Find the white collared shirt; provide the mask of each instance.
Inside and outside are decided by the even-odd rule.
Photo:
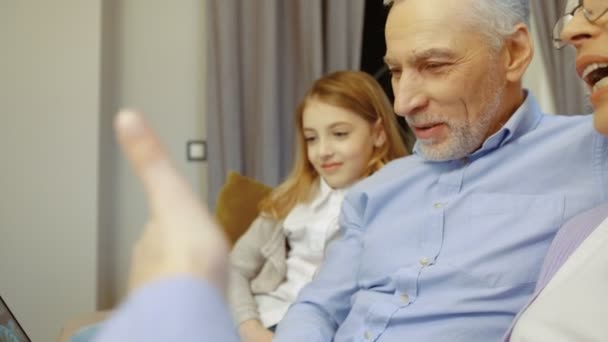
[[[288,241],[290,248],[287,258],[287,267],[286,280],[272,293],[255,296],[262,323],[266,328],[277,324],[285,314],[288,308],[295,300],[301,289],[312,280],[318,267],[323,261],[327,244],[337,236],[339,229],[338,218],[346,189],[333,190],[324,180],[320,179],[318,193],[311,202],[297,204],[287,216],[283,223],[283,229]]]
[[[566,261],[530,306],[523,312],[513,330],[510,341],[515,342],[540,341],[562,342],[579,341],[608,341],[608,329],[605,325],[608,314],[608,295],[606,295],[608,280],[608,219],[606,219],[591,233]]]

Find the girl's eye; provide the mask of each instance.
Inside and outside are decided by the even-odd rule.
[[[314,142],[316,138],[314,137],[305,137],[305,141],[308,143]]]
[[[338,137],[342,138],[348,136],[349,132],[334,132],[334,134],[337,138]]]

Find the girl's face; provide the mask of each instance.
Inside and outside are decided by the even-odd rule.
[[[347,187],[361,178],[372,156],[374,147],[378,147],[385,143],[386,138],[381,123],[371,124],[358,115],[348,110],[315,100],[310,100],[305,107],[302,120],[303,132],[307,149],[307,156],[309,161],[318,173],[326,182],[329,186],[335,189]]]

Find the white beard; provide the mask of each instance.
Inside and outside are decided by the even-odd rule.
[[[480,147],[487,136],[492,126],[499,120],[498,116],[501,114],[498,110],[500,106],[503,94],[505,89],[503,85],[499,86],[497,79],[491,79],[489,86],[484,88],[488,90],[488,94],[485,94],[488,101],[485,107],[482,111],[482,115],[476,121],[472,122],[468,120],[465,122],[455,120],[451,117],[442,115],[425,115],[421,122],[441,122],[446,124],[449,130],[448,136],[442,143],[437,143],[431,140],[417,140],[418,151],[426,160],[437,161],[446,161],[459,159],[465,157]],[[491,95],[490,91],[497,91]]]

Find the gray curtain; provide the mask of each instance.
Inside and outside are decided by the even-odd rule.
[[[289,172],[293,157],[294,123],[295,108],[312,81],[328,72],[341,69],[359,69],[364,15],[364,0],[207,0],[207,113],[208,159],[208,200],[210,206],[214,206],[216,197],[228,171],[233,170],[273,186],[279,183]]]
[[[578,77],[575,70],[575,55],[574,50],[570,47],[566,47],[560,50],[555,50],[552,45],[552,30],[555,23],[563,14],[565,1],[555,1],[533,0],[530,2],[540,40],[535,42],[537,47],[537,54],[540,49],[546,66],[557,114],[582,114],[590,112],[590,108],[586,96],[586,91],[582,82]]]

